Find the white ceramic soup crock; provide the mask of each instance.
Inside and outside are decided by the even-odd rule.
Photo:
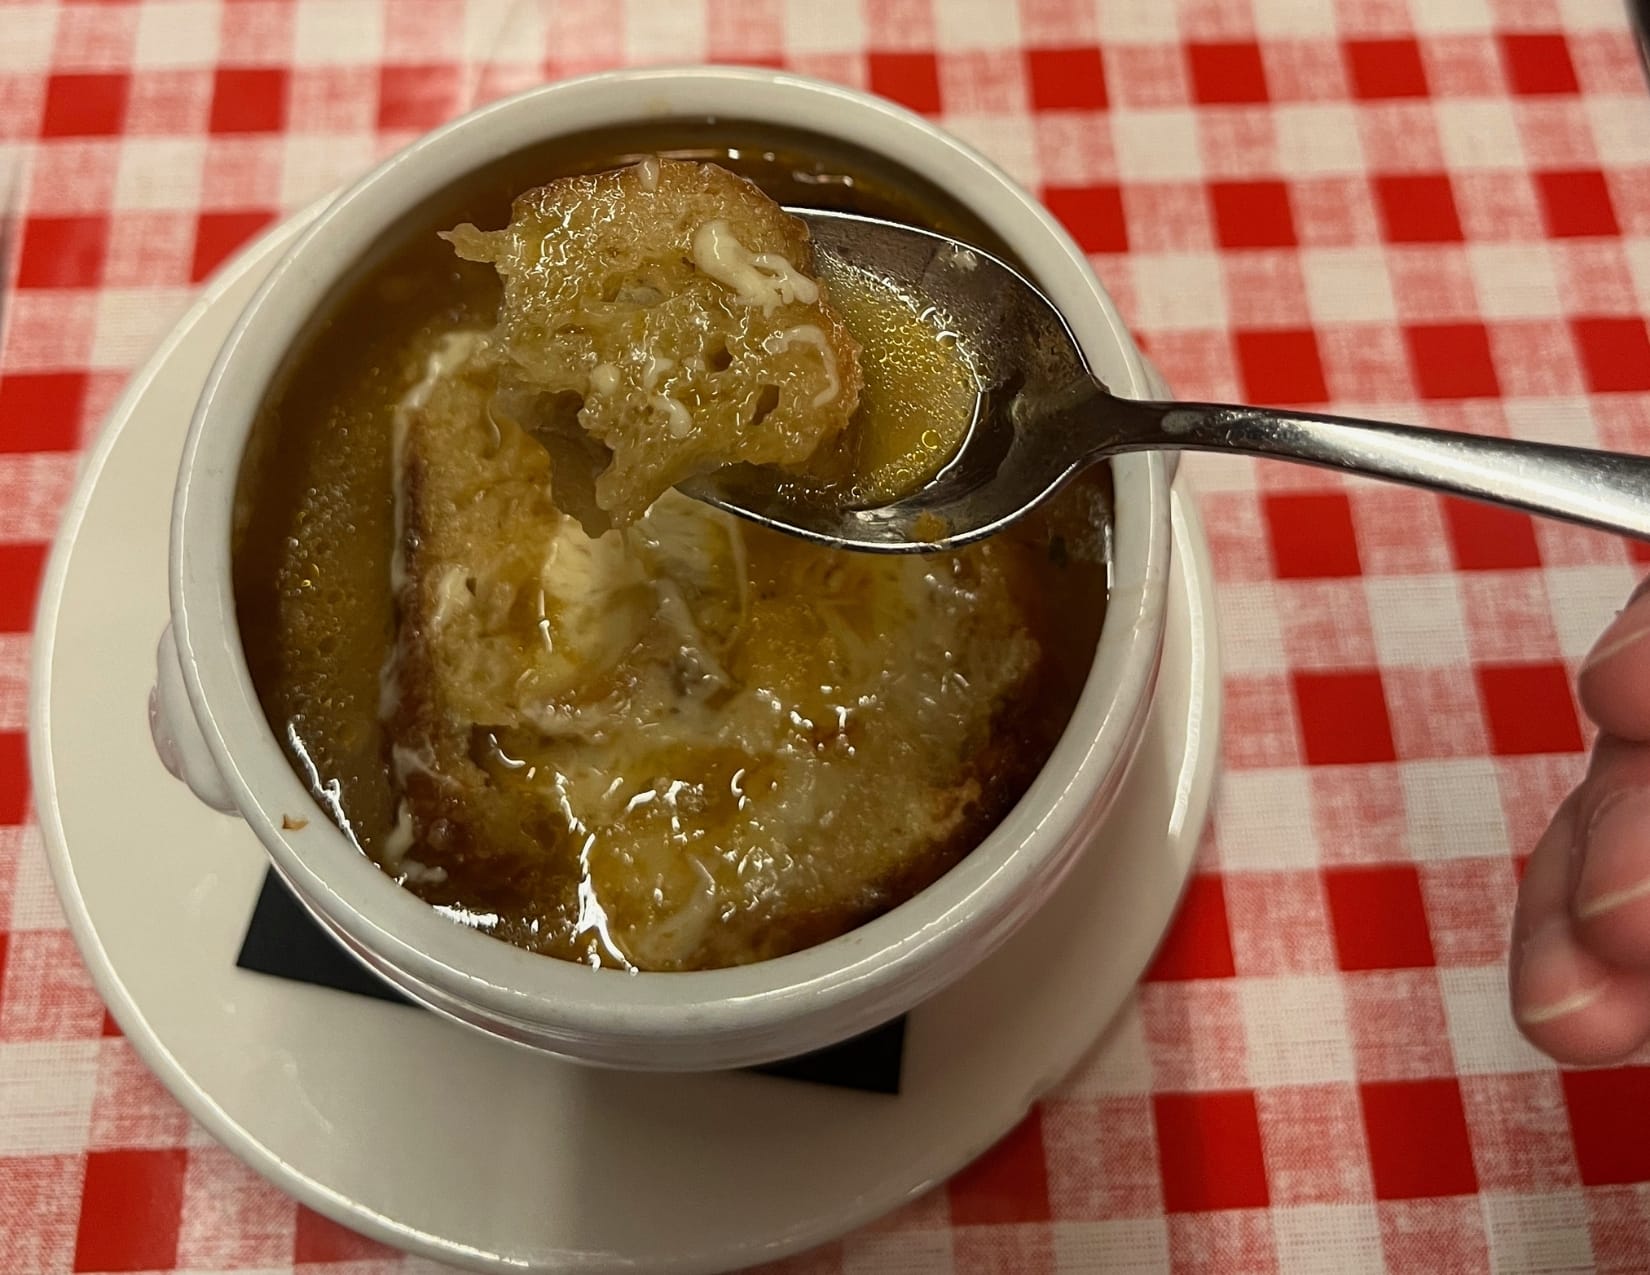
[[[375,972],[419,1003],[494,1035],[581,1061],[635,1069],[698,1070],[752,1065],[828,1046],[905,1012],[979,962],[1046,900],[1097,828],[1131,761],[1153,690],[1163,634],[1170,540],[1168,482],[1162,456],[1144,453],[1115,460],[1114,568],[1109,608],[1086,690],[1054,754],[1018,805],[971,854],[927,890],[868,924],[806,951],[734,969],[670,974],[600,970],[528,953],[446,919],[388,878],[318,808],[260,708],[242,651],[231,583],[231,529],[237,475],[251,425],[274,374],[333,287],[393,224],[451,182],[530,145],[592,128],[668,118],[759,120],[850,140],[958,195],[1024,262],[1068,320],[1095,371],[1122,395],[1147,393],[1143,361],[1081,252],[1044,209],[990,162],[911,112],[843,87],[767,71],[704,67],[616,72],[550,85],[492,104],[431,133],[376,168],[327,207],[285,255],[247,308],[218,358],[193,418],[175,491],[170,560],[171,630],[160,651],[157,736],[172,765],[205,798],[247,820],[287,884],[333,936]]]

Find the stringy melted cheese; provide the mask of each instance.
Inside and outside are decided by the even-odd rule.
[[[716,218],[702,224],[695,232],[692,241],[693,260],[699,269],[734,292],[743,303],[758,307],[769,316],[781,305],[816,303],[820,294],[817,284],[797,270],[783,254],[772,252],[754,254],[741,243],[725,219]]]

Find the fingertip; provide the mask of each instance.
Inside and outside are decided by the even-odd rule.
[[[1650,971],[1650,892],[1642,897],[1620,905],[1601,913],[1582,913],[1577,916],[1575,926],[1577,941],[1588,951],[1607,964],[1626,971]]]
[[[1640,747],[1618,752],[1612,760],[1601,766],[1587,785],[1588,811],[1581,833],[1579,864],[1568,908],[1579,944],[1606,963],[1624,970],[1650,970],[1650,786],[1642,772],[1648,751]]]
[[[1558,1063],[1575,1066],[1599,1066],[1620,1063],[1635,1054],[1650,1038],[1650,980],[1641,989],[1610,988],[1592,1003],[1562,1017],[1534,1023],[1519,1020],[1519,1028],[1529,1042]]]
[[[1549,923],[1530,936],[1516,955],[1511,987],[1514,1018],[1520,1030],[1534,1046],[1560,1062],[1576,1065],[1601,1065],[1630,1056],[1650,1035],[1650,972],[1629,973],[1611,968],[1582,947],[1564,920]]]
[[[1585,712],[1602,730],[1627,740],[1650,741],[1650,592],[1642,589],[1601,636],[1583,664],[1578,681],[1578,695]]]

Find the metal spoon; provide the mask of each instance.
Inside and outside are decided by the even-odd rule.
[[[725,470],[680,484],[685,493],[767,526],[835,547],[887,553],[945,551],[993,534],[1034,508],[1084,468],[1114,454],[1151,449],[1231,452],[1289,460],[1373,476],[1650,539],[1650,457],[1463,434],[1390,423],[1242,406],[1128,400],[1113,395],[1094,377],[1061,317],[1033,284],[989,254],[927,231],[840,212],[791,209],[809,223],[817,253],[884,274],[898,289],[934,303],[974,362],[982,386],[971,425],[959,450],[928,484],[889,505],[854,509],[788,498],[757,471]]]

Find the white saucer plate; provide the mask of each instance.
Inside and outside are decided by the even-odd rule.
[[[799,1252],[870,1221],[938,1184],[1001,1137],[1083,1056],[1127,999],[1172,916],[1208,810],[1219,742],[1219,678],[1208,550],[1192,503],[1176,495],[1170,615],[1160,683],[1141,751],[1107,825],[1054,902],[984,965],[909,1016],[901,1093],[896,1098],[752,1074],[642,1075],[588,1069],[496,1041],[416,1009],[243,971],[234,962],[267,862],[246,825],[206,808],[158,762],[145,719],[157,638],[166,622],[170,495],[190,413],[214,355],[239,311],[304,220],[300,217],[270,232],[221,273],[124,395],[87,463],[50,562],[37,625],[30,743],[39,819],[68,920],[99,990],[134,1047],[193,1117],[246,1163],[310,1207],[378,1240],[430,1257],[484,1271],[558,1270],[692,1273],[722,1271]]]

